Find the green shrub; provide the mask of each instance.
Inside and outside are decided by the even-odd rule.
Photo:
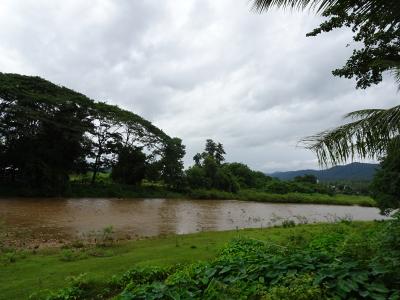
[[[319,286],[314,284],[314,279],[310,274],[298,275],[300,276],[293,275],[289,275],[281,279],[279,283],[271,287],[267,292],[262,298],[264,300],[279,300],[283,299],[288,300],[314,300],[327,299],[324,289]]]
[[[48,296],[46,300],[67,300],[90,299],[93,295],[93,290],[94,284],[88,279],[86,274],[83,273],[77,276],[72,276],[67,279],[69,283],[67,287],[58,291],[57,293],[53,293],[49,296]]]
[[[145,267],[132,269],[124,273],[120,279],[116,283],[119,287],[124,287],[128,285],[135,285],[149,283],[156,281],[163,281],[174,271],[175,267],[160,267],[155,266],[151,267]]]
[[[87,256],[83,253],[79,251],[70,249],[65,249],[61,251],[60,256],[60,260],[66,262],[68,262],[80,260],[86,258]]]

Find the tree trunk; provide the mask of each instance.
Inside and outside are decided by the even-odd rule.
[[[93,172],[91,183],[91,185],[94,185],[96,178],[96,177],[98,170],[97,166],[96,166]]]

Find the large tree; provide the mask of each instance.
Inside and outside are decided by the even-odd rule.
[[[157,159],[161,159],[163,151],[167,148],[165,146],[171,139],[168,135],[148,121],[131,112],[112,105],[101,102],[94,103],[93,117],[94,129],[89,135],[92,142],[91,162],[92,178],[92,183],[95,182],[96,176],[99,171],[111,168],[116,162],[118,152],[121,147],[133,148],[136,147],[141,147],[149,151],[148,160],[154,163]],[[161,164],[155,163],[154,165],[161,168]]]
[[[120,149],[135,149],[139,147],[145,149],[151,159],[160,160],[166,144],[171,138],[150,122],[131,112],[108,104],[94,101],[79,93],[37,77],[0,73],[0,184],[9,186],[11,184],[31,190],[37,189],[40,194],[57,194],[62,192],[68,184],[68,174],[79,172],[85,172],[89,167],[93,172],[93,183],[99,170],[110,168],[118,162],[117,158],[121,153]]]
[[[90,132],[91,148],[90,156],[91,162],[90,164],[92,173],[92,178],[91,183],[94,184],[99,171],[103,171],[112,167],[116,162],[117,155],[120,155],[120,150],[122,147],[123,138],[121,133],[121,129],[123,125],[119,112],[120,111],[115,109],[104,103],[97,103],[92,114],[93,116],[94,129]]]
[[[183,171],[184,167],[183,162],[183,158],[185,154],[185,147],[182,143],[182,140],[178,138],[173,138],[166,141],[165,145],[162,152],[161,164],[161,179],[170,187],[177,190],[181,189],[183,185],[183,179],[184,175]]]
[[[77,166],[83,161],[87,153],[87,141],[84,134],[92,129],[90,118],[90,108],[92,101],[80,94],[71,94],[67,89],[56,86],[40,78],[0,73],[0,171],[3,184],[19,186],[31,190],[35,190],[45,195],[58,194],[64,190],[68,182],[68,174],[76,170]]]
[[[210,189],[210,188],[222,190],[230,192],[237,192],[239,188],[239,184],[229,168],[226,166],[229,164],[223,164],[225,151],[222,144],[214,142],[212,139],[207,139],[203,153],[197,153],[193,158],[195,162],[195,165],[189,168],[186,172],[186,176],[187,182],[190,188],[199,188]]]

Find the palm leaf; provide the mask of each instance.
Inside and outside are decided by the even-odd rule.
[[[335,4],[339,0],[253,0],[253,9],[259,12],[263,12],[268,10],[272,7],[275,6],[279,8],[285,8],[300,9],[304,9],[308,7],[315,9],[319,12]]]
[[[393,15],[398,17],[400,14],[400,1],[396,0],[372,0],[354,1],[332,0],[252,0],[253,5],[253,9],[260,13],[266,11],[267,11],[273,7],[298,9],[303,10],[308,8],[314,10],[315,10],[319,13],[323,13],[325,10],[330,8],[339,3],[343,5],[346,10],[356,9],[359,13],[363,14],[367,14],[378,10],[387,12],[391,12]]]
[[[400,68],[398,67],[399,68],[395,68],[392,72],[392,74],[398,86],[398,91],[400,91]]]
[[[315,152],[321,165],[326,165],[330,163],[334,165],[345,162],[350,159],[353,160],[357,155],[361,158],[376,158],[384,154],[388,148],[389,144],[393,143],[394,138],[400,136],[400,105],[389,109],[371,109],[356,111],[348,114],[344,117],[353,121],[331,130],[324,131],[313,136],[304,138],[301,142],[306,148]]]

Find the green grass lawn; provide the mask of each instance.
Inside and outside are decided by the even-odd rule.
[[[156,265],[161,266],[190,263],[202,260],[209,260],[215,257],[222,246],[232,239],[239,236],[268,241],[279,244],[289,243],[299,237],[304,241],[327,231],[334,230],[340,227],[350,233],[365,230],[379,225],[373,222],[352,222],[348,224],[319,224],[301,225],[290,228],[247,229],[236,231],[214,232],[206,232],[187,235],[171,236],[127,242],[98,250],[104,257],[96,257],[85,253],[85,249],[75,249],[74,252],[86,254],[79,259],[68,261],[62,261],[65,256],[65,251],[72,251],[59,249],[40,250],[35,254],[31,251],[10,256],[10,253],[2,253],[0,263],[0,299],[26,299],[34,292],[47,289],[53,290],[61,288],[67,284],[66,280],[68,276],[84,273],[90,278],[101,283],[111,279],[113,275],[120,275],[134,266]]]

